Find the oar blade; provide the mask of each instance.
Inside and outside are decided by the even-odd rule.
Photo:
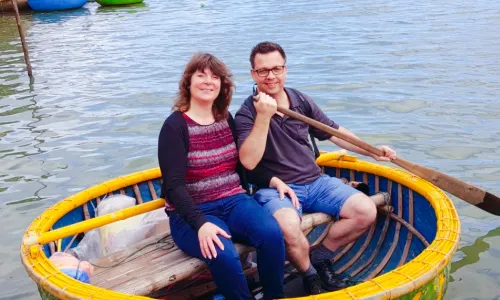
[[[500,198],[478,187],[471,185],[451,176],[440,172],[436,170],[421,166],[406,160],[399,157],[393,161],[393,163],[430,182],[445,191],[489,213],[499,216],[500,214]]]
[[[488,192],[486,192],[484,198],[482,202],[476,205],[478,207],[488,212],[497,216],[500,216],[500,198]]]

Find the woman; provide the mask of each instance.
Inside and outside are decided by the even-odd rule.
[[[237,172],[238,156],[233,136],[234,128],[233,120],[228,110],[234,86],[230,78],[231,74],[225,64],[211,54],[203,53],[194,55],[186,66],[180,85],[176,103],[173,108],[174,112],[167,118],[160,132],[158,148],[159,163],[163,179],[163,192],[166,197],[172,237],[179,248],[189,255],[199,258],[207,263],[219,291],[228,299],[252,299],[233,240],[247,244],[257,248],[257,258],[259,277],[262,282],[265,297],[269,299],[283,297],[283,280],[285,253],[283,237],[277,221],[242,189],[240,178]]]

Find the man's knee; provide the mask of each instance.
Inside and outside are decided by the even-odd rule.
[[[303,234],[301,230],[301,220],[296,211],[292,209],[286,208],[282,208],[274,213],[274,216],[278,222],[281,228],[286,244],[292,246],[299,246],[304,241]]]
[[[376,206],[372,200],[367,196],[361,193],[358,193],[349,198],[345,205],[346,211],[342,211],[346,218],[355,219],[359,227],[365,228],[371,226],[375,222],[377,214]]]
[[[377,210],[376,206],[373,202],[369,197],[365,197],[368,199],[364,202],[366,202],[366,206],[362,208],[362,210],[359,214],[363,217],[362,218],[361,222],[364,227],[368,227],[372,225],[376,220],[377,214]]]

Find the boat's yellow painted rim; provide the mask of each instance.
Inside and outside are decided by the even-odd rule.
[[[321,155],[316,162],[321,166],[343,168],[369,173],[385,177],[408,187],[426,198],[435,210],[437,221],[437,230],[436,237],[429,247],[411,261],[385,274],[360,284],[340,291],[318,295],[299,298],[297,299],[393,299],[409,293],[417,289],[436,277],[450,262],[458,246],[460,237],[460,224],[456,210],[451,200],[440,190],[429,182],[402,170],[382,165],[357,160],[354,156],[343,155],[344,152],[332,152]],[[48,259],[40,246],[28,247],[21,244],[21,260],[28,273],[36,283],[51,294],[60,299],[151,299],[147,297],[136,296],[115,292],[80,282],[60,272]],[[25,238],[29,232],[42,233],[48,231],[56,221],[70,211],[97,197],[102,196],[116,190],[144,181],[159,178],[161,174],[159,168],[155,168],[116,178],[82,191],[59,202],[45,211],[33,221],[25,233]]]

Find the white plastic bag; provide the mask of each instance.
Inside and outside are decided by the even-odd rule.
[[[111,213],[130,207],[135,206],[136,202],[135,198],[125,195],[118,194],[116,195],[112,195],[102,200],[97,207],[97,215],[100,216]]]
[[[143,215],[139,215],[112,223],[101,227],[100,231],[101,249],[103,256],[125,248],[127,245],[136,243],[144,239],[145,235],[137,229],[140,226]],[[103,199],[97,207],[98,215],[101,216],[134,206],[136,203],[136,199],[125,195],[113,195],[104,199]]]
[[[95,259],[122,250],[151,236],[161,234],[169,229],[168,217],[163,208],[159,209],[123,220],[115,222],[87,232],[84,238],[80,242],[78,246],[72,249],[73,253],[81,260],[88,260]],[[125,195],[114,195],[102,200],[97,208],[98,216],[115,212],[119,210],[134,206],[137,201],[133,198]]]

